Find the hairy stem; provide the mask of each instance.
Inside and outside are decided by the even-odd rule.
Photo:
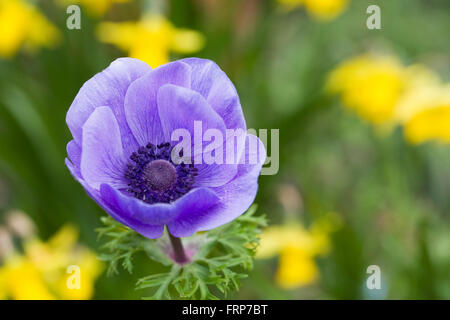
[[[169,232],[169,237],[173,248],[174,256],[175,261],[180,264],[187,263],[188,259],[185,253],[182,243],[181,238],[176,237],[172,236]]]

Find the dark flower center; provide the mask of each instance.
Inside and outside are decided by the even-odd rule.
[[[164,143],[156,146],[149,143],[146,147],[141,147],[135,152],[131,154],[125,175],[128,182],[128,186],[127,191],[137,198],[149,203],[169,203],[177,199],[192,189],[197,171],[193,164],[187,164],[183,162],[176,164],[171,161],[171,154],[173,147],[170,143]]]
[[[147,184],[152,190],[160,192],[164,192],[172,188],[175,183],[177,179],[176,169],[174,167],[170,162],[165,160],[159,159],[148,163],[143,171],[143,178]]]

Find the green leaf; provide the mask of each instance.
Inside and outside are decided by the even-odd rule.
[[[153,289],[153,294],[145,299],[169,299],[173,297],[181,299],[218,299],[226,296],[231,292],[239,289],[240,280],[247,277],[247,272],[253,268],[253,258],[259,240],[258,236],[262,227],[267,225],[265,217],[255,215],[257,206],[253,205],[246,213],[232,222],[210,231],[197,234],[189,238],[183,238],[184,247],[194,248],[198,250],[190,262],[182,265],[175,263],[168,255],[170,243],[166,234],[158,240],[147,239],[129,228],[123,226],[109,217],[102,218],[104,227],[97,229],[98,235],[109,239],[103,246],[107,253],[100,255],[101,259],[109,262],[108,274],[118,273],[118,267],[120,263],[124,269],[131,273],[133,269],[132,260],[134,254],[141,251],[146,253],[151,259],[160,263],[169,269],[165,272],[150,275],[137,280],[136,289]]]

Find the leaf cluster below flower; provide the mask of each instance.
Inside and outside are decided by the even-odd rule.
[[[267,225],[265,216],[255,216],[257,206],[253,205],[247,212],[232,222],[218,228],[183,239],[185,249],[195,252],[189,263],[181,265],[174,262],[169,256],[171,250],[169,240],[166,234],[158,240],[147,239],[136,232],[120,224],[110,217],[101,218],[104,226],[97,230],[100,237],[107,238],[107,242],[102,247],[105,251],[99,258],[109,263],[108,275],[119,274],[119,265],[132,274],[133,268],[133,256],[139,252],[145,252],[151,259],[160,263],[166,267],[166,271],[141,278],[136,282],[136,289],[151,289],[153,294],[145,299],[218,299],[226,296],[231,292],[239,289],[240,280],[247,277],[247,272],[253,268],[253,259],[259,240],[260,229]]]

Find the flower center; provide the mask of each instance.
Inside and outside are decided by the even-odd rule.
[[[159,159],[148,163],[143,171],[143,178],[151,189],[158,192],[164,192],[172,188],[175,183],[177,179],[177,175],[176,170],[170,162],[165,160]]]
[[[187,164],[183,162],[178,164],[174,164],[171,159],[171,154],[173,147],[170,143],[164,143],[156,146],[149,143],[144,147],[140,147],[137,151],[132,153],[125,173],[125,177],[128,182],[128,187],[126,191],[135,197],[151,204],[156,203],[169,203],[177,199],[191,190],[195,181],[195,176],[197,176],[197,168],[192,164]]]

